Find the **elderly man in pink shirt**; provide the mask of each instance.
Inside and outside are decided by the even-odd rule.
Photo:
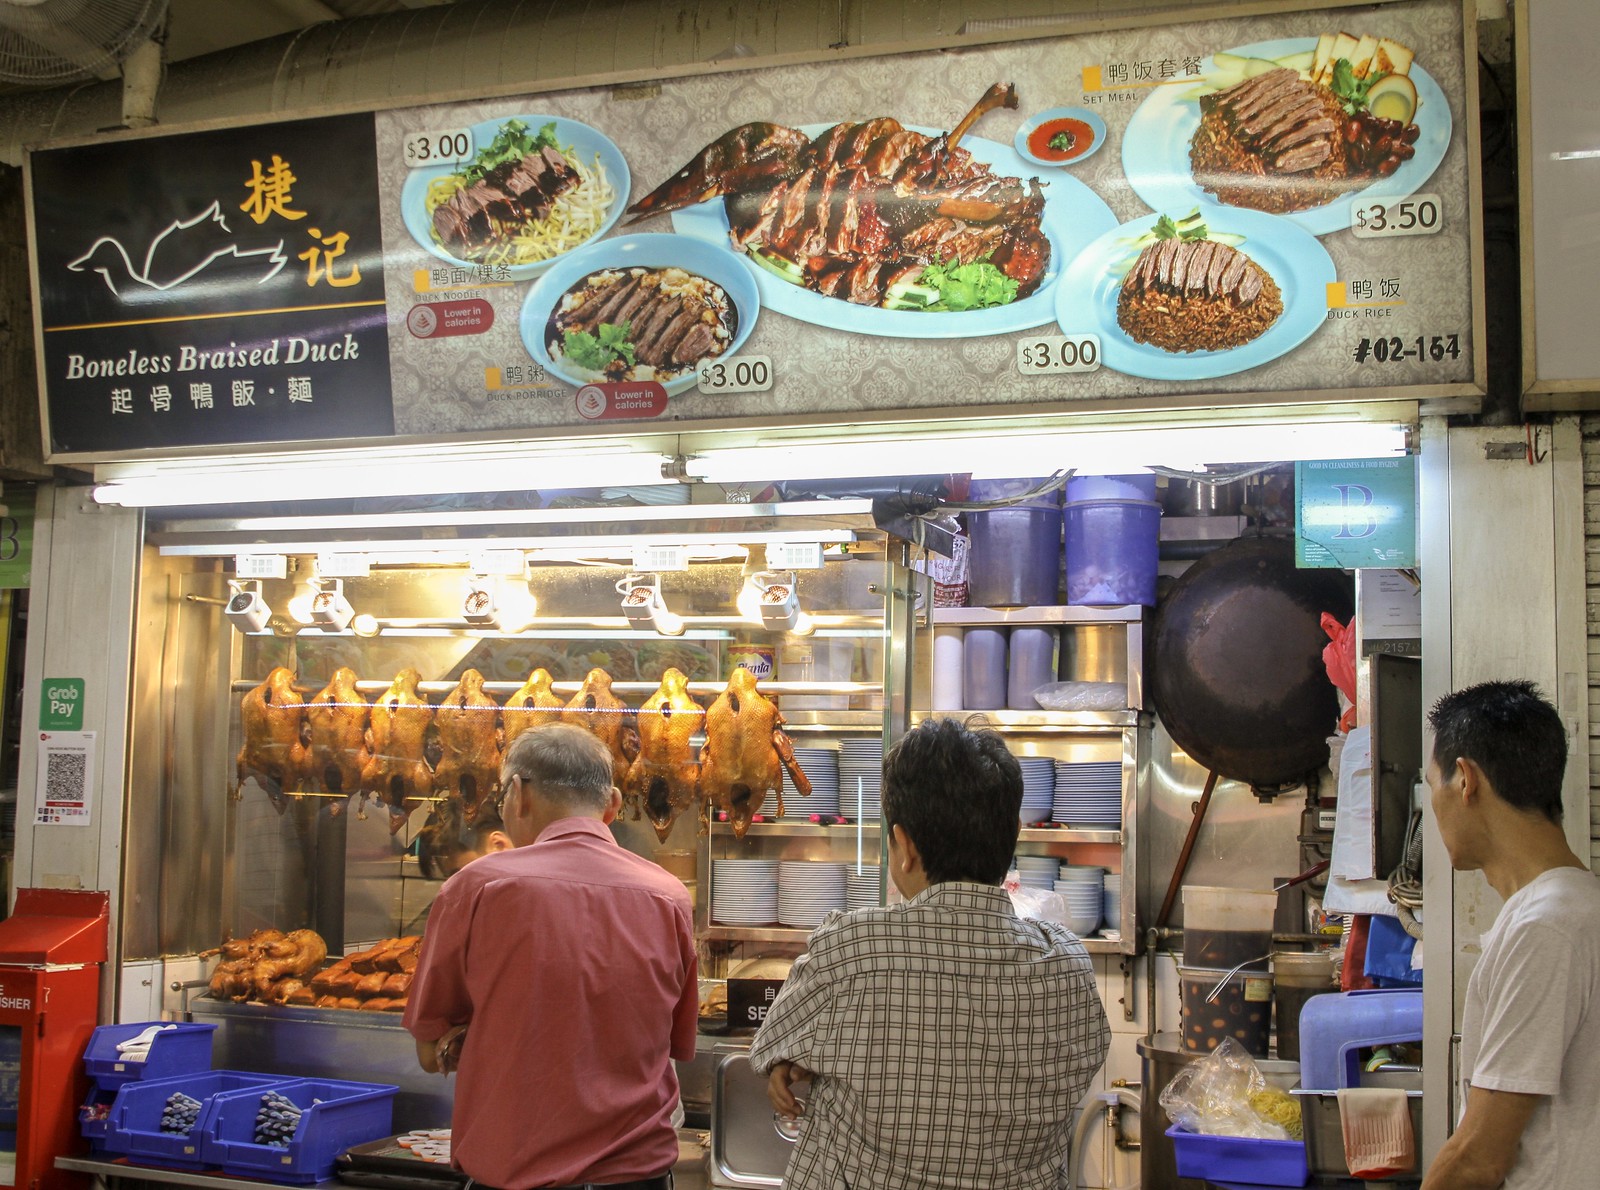
[[[581,1187],[668,1190],[679,1147],[672,1119],[679,1093],[672,1061],[693,1058],[697,1021],[697,973],[690,900],[683,885],[659,867],[619,846],[607,828],[621,807],[607,748],[577,727],[552,726],[525,732],[510,747],[503,766],[501,816],[515,848],[479,858],[446,881],[433,905],[404,1020],[425,1069],[458,1072],[452,1133],[455,1161],[476,1185],[507,1190]]]

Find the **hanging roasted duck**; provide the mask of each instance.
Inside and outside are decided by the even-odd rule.
[[[499,784],[502,755],[498,719],[501,707],[483,690],[484,678],[477,669],[466,669],[456,685],[439,704],[436,716],[442,754],[435,775],[435,790],[446,797],[461,800],[466,823],[474,822],[481,806],[492,803]]]
[[[565,703],[552,689],[552,677],[545,668],[536,668],[521,687],[509,697],[502,711],[502,719],[504,734],[504,747],[507,751],[516,737],[531,728],[560,722]]]
[[[638,751],[638,731],[630,708],[611,691],[612,679],[604,669],[595,668],[590,670],[578,692],[566,703],[562,716],[562,723],[583,728],[596,736],[606,745],[612,756],[613,783],[621,786]],[[636,819],[640,816],[640,807],[630,799],[631,816]]]
[[[348,667],[339,667],[326,686],[310,699],[305,713],[309,733],[308,760],[305,771],[308,782],[319,792],[344,795],[330,804],[330,815],[336,817],[342,813],[349,798],[360,790],[362,773],[370,760],[366,745],[369,705],[356,689],[357,675]]]
[[[307,743],[306,705],[294,685],[294,673],[285,667],[277,667],[257,686],[244,695],[241,705],[241,724],[243,743],[236,762],[236,797],[247,779],[255,778],[280,813],[286,808],[285,792],[295,791],[303,778],[308,758]]]
[[[782,775],[786,768],[797,791],[808,797],[811,790],[809,779],[796,760],[777,707],[757,691],[757,679],[747,669],[735,668],[726,689],[708,708],[705,719],[705,743],[701,750],[700,793],[710,808],[727,812],[736,836],[742,838],[770,792],[776,799],[778,815],[783,814]]]
[[[623,788],[626,797],[645,812],[663,842],[667,838],[677,817],[694,803],[701,771],[691,741],[705,723],[705,710],[688,694],[686,676],[676,668],[667,668],[657,691],[641,705],[637,717],[640,750],[627,772]]]
[[[1040,287],[1050,267],[1051,247],[1041,228],[1045,194],[1037,178],[1001,177],[959,145],[976,120],[995,108],[1018,106],[1013,87],[996,83],[949,133],[928,136],[886,117],[834,125],[813,138],[783,125],[756,123],[738,126],[707,146],[670,179],[628,209],[637,220],[723,196],[733,248],[753,256],[784,279],[824,295],[859,304],[911,310],[969,310],[1023,299]]]
[[[389,807],[391,834],[403,827],[411,810],[425,803],[432,793],[434,773],[425,760],[428,733],[433,721],[433,707],[416,690],[421,679],[417,669],[406,667],[371,707],[366,744],[369,757],[359,783],[363,796],[371,796]]]

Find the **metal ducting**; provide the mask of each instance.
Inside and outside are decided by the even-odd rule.
[[[159,122],[169,125],[367,109],[655,79],[690,72],[722,59],[748,69],[764,59],[822,57],[845,47],[876,50],[953,40],[978,22],[1088,21],[1163,8],[1128,0],[840,0],[835,4],[790,0],[745,4],[732,0],[597,0],[559,4],[530,0],[456,0],[452,4],[318,24],[292,34],[173,64],[168,69],[158,103]],[[123,90],[119,81],[13,95],[0,99],[0,161],[20,164],[23,145],[96,134],[123,125]]]

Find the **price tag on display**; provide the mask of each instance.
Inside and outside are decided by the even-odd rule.
[[[1017,346],[1017,367],[1020,372],[1027,375],[1037,375],[1092,372],[1100,368],[1100,344],[1097,334],[1078,334],[1080,335],[1030,337],[1019,342]]]
[[[711,361],[702,365],[699,370],[698,388],[701,393],[722,394],[769,391],[772,387],[773,371],[771,359],[763,356],[740,356]]]
[[[1356,202],[1352,207],[1351,230],[1356,239],[1435,234],[1443,230],[1442,201],[1437,194],[1416,194],[1404,199],[1375,202]]]
[[[403,143],[403,155],[405,166],[413,168],[457,163],[469,160],[474,156],[474,137],[470,128],[452,130],[414,133],[407,135]]]

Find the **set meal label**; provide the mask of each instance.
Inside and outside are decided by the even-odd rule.
[[[405,137],[402,148],[404,164],[413,168],[457,164],[471,159],[475,154],[474,136],[471,128],[458,128],[448,130],[412,133]]]
[[[1438,194],[1417,194],[1405,199],[1353,203],[1350,230],[1355,237],[1362,239],[1436,234],[1443,230],[1442,200]]]
[[[1094,372],[1101,367],[1101,353],[1099,336],[1092,334],[1060,336],[1035,336],[1017,343],[1017,368],[1022,374],[1037,375]]]
[[[698,373],[698,389],[702,394],[726,394],[770,391],[773,383],[773,368],[771,358],[764,356],[747,355],[716,360],[701,366]]]

